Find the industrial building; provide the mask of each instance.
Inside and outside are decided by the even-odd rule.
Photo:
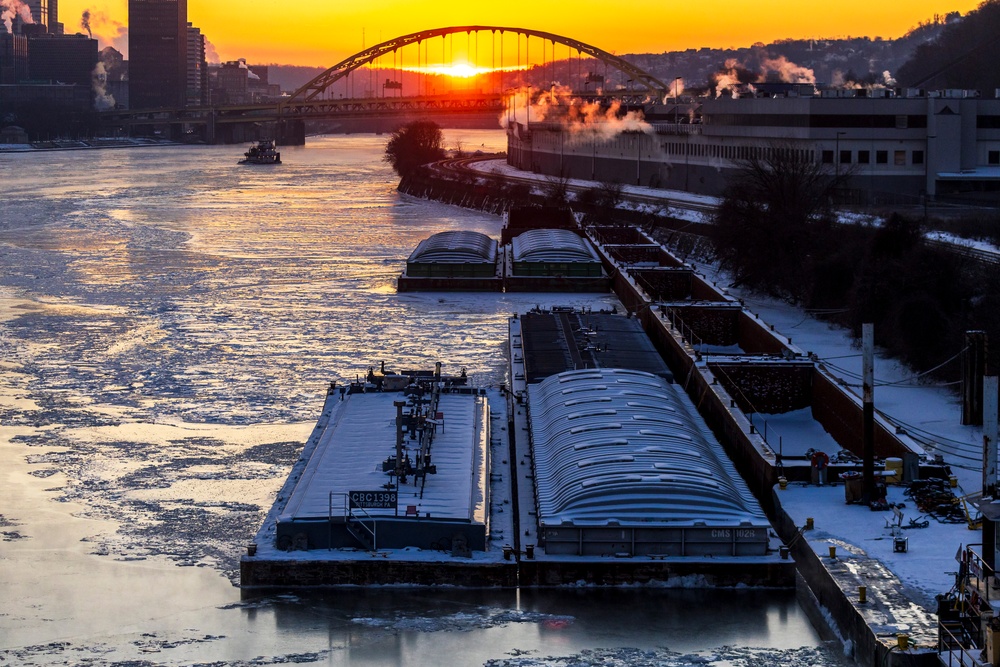
[[[604,133],[571,131],[566,122],[514,123],[508,129],[508,162],[516,168],[564,177],[603,180],[719,196],[742,159],[765,156],[771,150],[796,150],[801,157],[828,166],[830,174],[851,174],[844,196],[859,203],[918,203],[923,197],[995,200],[1000,189],[1000,99],[988,99],[976,91],[825,90],[806,95],[799,87],[772,93],[763,87],[757,93],[734,97],[695,98],[671,112],[653,107],[646,109],[652,119],[643,131],[620,133],[606,139]]]

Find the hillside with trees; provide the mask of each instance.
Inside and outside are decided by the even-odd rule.
[[[954,379],[959,373],[957,354],[968,330],[985,330],[990,340],[1000,340],[1000,266],[979,261],[953,248],[928,242],[920,219],[892,213],[882,224],[852,223],[837,219],[829,204],[838,179],[811,163],[798,163],[794,153],[772,150],[767,159],[744,160],[727,190],[710,229],[716,259],[732,278],[733,285],[782,298],[860,335],[862,322],[874,322],[877,343],[895,357],[920,370],[935,369],[939,376]],[[990,348],[990,369],[1000,364],[998,345]]]
[[[930,89],[977,89],[991,96],[994,89],[1000,88],[1000,68],[996,67],[1000,59],[1000,0],[988,0],[960,20],[947,24],[936,39],[918,46],[913,57],[899,68],[897,78],[900,86]]]

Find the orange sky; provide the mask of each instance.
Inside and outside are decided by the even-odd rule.
[[[922,21],[952,11],[966,13],[979,5],[981,0],[906,0],[902,2],[879,2],[871,0],[692,0],[631,0],[621,3],[593,0],[541,0],[477,3],[466,0],[301,0],[277,3],[270,0],[188,0],[188,18],[203,31],[221,60],[246,58],[249,62],[329,66],[377,42],[426,29],[459,25],[503,25],[540,30],[570,37],[614,53],[658,52],[699,47],[737,47],[784,38],[867,36],[898,37]],[[124,27],[127,23],[127,0],[61,0],[58,10],[67,32],[79,31],[82,11],[90,10],[92,30],[103,46],[111,44],[125,51]],[[488,64],[488,38],[481,37],[480,62]]]

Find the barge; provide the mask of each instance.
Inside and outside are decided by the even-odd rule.
[[[512,386],[497,390],[454,384],[439,373],[370,373],[365,382],[331,388],[314,432],[240,566],[243,588],[328,585],[448,585],[495,587],[656,583],[661,585],[794,587],[794,565],[758,505],[634,318],[618,314],[556,311],[525,314],[528,336],[521,336],[521,317],[511,318]],[[572,331],[583,322],[615,339],[614,350],[579,350]],[[529,359],[531,388],[525,382],[524,359]],[[595,366],[589,371],[573,370],[582,363]],[[548,336],[560,327],[569,335]],[[620,415],[609,422],[608,410]]]

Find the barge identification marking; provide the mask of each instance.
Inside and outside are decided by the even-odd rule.
[[[353,507],[369,509],[395,509],[397,505],[397,491],[391,491],[380,490],[376,491],[349,491],[349,498],[350,502]]]

